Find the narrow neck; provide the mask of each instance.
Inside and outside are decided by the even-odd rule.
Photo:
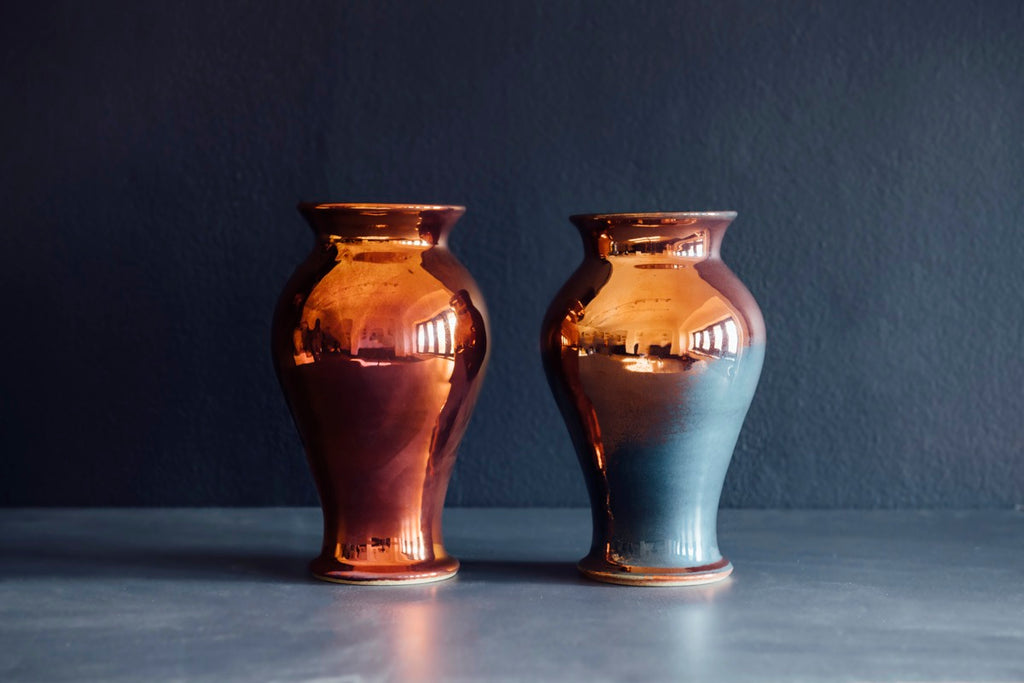
[[[686,262],[719,259],[721,243],[727,228],[735,217],[735,212],[709,212],[705,213],[653,213],[576,215],[570,218],[580,231],[586,256],[604,259],[623,257],[654,258]]]
[[[320,241],[382,242],[397,242],[424,246],[445,245],[451,228],[464,212],[464,207],[458,206],[385,204],[302,203],[298,207]]]

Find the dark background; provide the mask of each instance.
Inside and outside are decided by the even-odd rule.
[[[269,361],[269,320],[277,293],[312,241],[294,206],[300,199],[464,203],[470,210],[453,234],[453,250],[476,276],[491,306],[494,351],[488,379],[463,446],[448,501],[457,505],[582,505],[586,499],[573,453],[540,369],[537,338],[542,311],[582,254],[569,214],[592,211],[735,209],[741,214],[725,240],[724,257],[760,300],[770,339],[764,373],[727,480],[724,504],[732,506],[1006,506],[1024,502],[1024,328],[1024,5],[1017,2],[583,2],[232,2],[142,3],[124,2],[10,3],[0,22],[0,213],[3,217],[0,503],[11,505],[212,505],[314,504],[314,489]]]

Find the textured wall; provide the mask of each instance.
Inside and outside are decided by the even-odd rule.
[[[726,238],[724,256],[761,302],[770,335],[765,371],[728,478],[724,503],[735,506],[1003,506],[1024,502],[1024,275],[1024,10],[1019,2],[621,2],[617,0],[395,3],[138,3],[18,3],[0,23],[0,205],[4,225],[0,280],[4,311],[0,501],[9,504],[283,504],[315,502],[314,491],[269,362],[268,326],[275,295],[312,240],[293,206],[300,198],[465,203],[470,210],[453,235],[453,250],[477,276],[492,310],[494,351],[490,374],[463,448],[448,502],[479,505],[584,504],[584,490],[569,442],[543,378],[537,351],[538,326],[547,302],[581,256],[577,234],[564,217],[584,211],[736,209],[741,215]]]

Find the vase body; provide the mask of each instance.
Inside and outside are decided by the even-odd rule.
[[[717,543],[717,511],[724,479],[741,427],[759,379],[766,346],[762,315],[752,295],[720,259],[720,243],[734,212],[582,215],[571,217],[584,239],[584,261],[553,300],[543,323],[541,346],[546,375],[573,441],[585,477],[593,514],[592,550],[578,565],[583,574],[600,581],[637,585],[703,584],[727,577],[733,568],[720,552]]]
[[[441,529],[441,512],[457,449],[479,392],[488,357],[487,316],[482,297],[473,279],[446,247],[448,231],[463,212],[462,207],[365,204],[302,204],[299,208],[315,232],[314,249],[287,283],[276,307],[272,331],[272,353],[278,377],[302,441],[318,490],[324,517],[323,546],[310,568],[317,578],[346,583],[404,583],[442,580],[455,574],[459,562],[444,551]]]

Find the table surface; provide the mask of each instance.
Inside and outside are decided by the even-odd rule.
[[[1011,511],[722,511],[720,544],[737,569],[721,584],[697,587],[627,587],[588,582],[573,569],[589,541],[589,515],[583,510],[519,509],[452,509],[445,514],[447,546],[464,563],[457,578],[443,583],[401,587],[364,587],[322,583],[308,578],[305,564],[319,548],[319,511],[311,509],[0,510],[0,679],[62,681],[359,681],[848,680],[943,680],[1024,681],[1024,513]]]

